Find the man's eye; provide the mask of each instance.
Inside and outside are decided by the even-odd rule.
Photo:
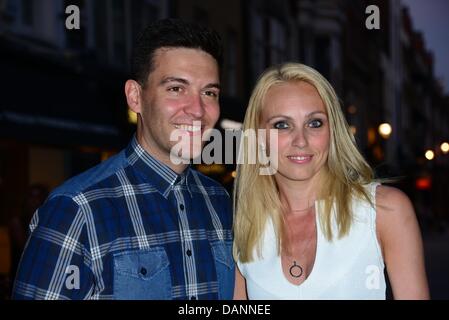
[[[284,121],[279,121],[275,123],[274,123],[273,127],[276,129],[287,129],[289,127],[287,123]]]
[[[308,124],[309,127],[314,128],[318,128],[322,126],[323,125],[323,121],[319,119],[315,119],[311,120]]]
[[[177,87],[170,87],[169,86],[168,91],[173,92],[174,92],[178,93],[182,91],[182,88],[180,87],[175,86]]]
[[[218,93],[214,91],[206,91],[205,90],[204,95],[214,98],[217,98],[218,97]]]

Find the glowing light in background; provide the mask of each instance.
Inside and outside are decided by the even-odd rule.
[[[434,159],[434,152],[432,150],[428,150],[425,152],[425,156],[428,161],[429,159],[429,161]]]
[[[429,190],[431,187],[431,179],[428,177],[421,177],[417,179],[415,185],[418,190]]]
[[[357,130],[356,126],[351,125],[350,128],[351,133],[354,135],[356,134]]]
[[[348,113],[353,114],[354,114],[358,111],[357,110],[356,106],[352,105],[350,105],[347,110],[348,110]]]
[[[441,151],[445,154],[447,154],[449,151],[449,143],[445,142],[443,142],[440,147]]]
[[[379,134],[385,139],[388,139],[392,132],[392,128],[390,124],[388,123],[383,123],[379,125],[378,130]]]
[[[129,108],[128,111],[128,121],[133,124],[137,124],[137,114],[131,110]]]

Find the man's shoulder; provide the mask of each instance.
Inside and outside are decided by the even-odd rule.
[[[127,166],[128,163],[124,149],[121,152],[82,173],[71,178],[52,191],[48,199],[61,196],[73,197],[101,181],[106,179],[114,174],[121,169]]]

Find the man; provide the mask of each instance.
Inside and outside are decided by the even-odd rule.
[[[126,82],[125,92],[129,108],[138,114],[137,133],[125,150],[107,161],[70,180],[54,191],[43,206],[37,210],[30,224],[31,235],[20,264],[13,295],[17,299],[231,299],[233,294],[234,268],[231,251],[232,243],[232,216],[229,196],[219,184],[195,171],[184,161],[199,156],[202,145],[194,142],[198,135],[214,126],[219,116],[219,64],[222,52],[219,37],[214,31],[178,20],[160,20],[144,30],[137,42],[132,63],[133,79]]]

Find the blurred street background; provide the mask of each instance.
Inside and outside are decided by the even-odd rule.
[[[444,229],[437,231],[424,229],[424,246],[426,257],[426,268],[432,299],[440,299],[449,300],[449,229],[446,224]]]
[[[361,150],[380,177],[395,177],[398,181],[394,185],[406,192],[413,201],[423,234],[426,252],[426,261],[432,299],[449,299],[449,0],[240,0],[71,0],[0,0],[0,299],[8,299],[14,272],[26,238],[26,228],[35,209],[43,202],[50,191],[67,179],[108,158],[126,146],[135,129],[136,116],[126,108],[124,85],[129,73],[132,44],[144,26],[155,20],[170,17],[192,20],[216,29],[223,39],[225,50],[222,72],[221,115],[217,125],[220,130],[238,128],[242,122],[251,90],[261,72],[268,66],[285,61],[296,61],[315,67],[330,81],[339,95],[345,114]],[[235,165],[196,165],[199,170],[217,180],[231,192],[235,171]],[[81,10],[79,29],[68,29],[66,8],[72,4]]]

